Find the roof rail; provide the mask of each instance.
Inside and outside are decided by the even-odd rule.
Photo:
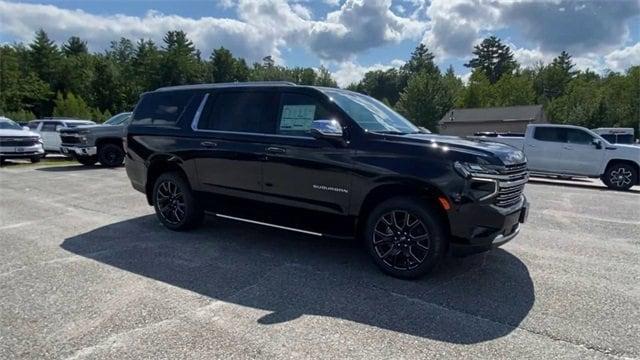
[[[216,88],[222,87],[261,86],[296,86],[297,84],[287,81],[253,81],[251,82],[236,82],[214,83],[184,85],[161,87],[155,90],[157,91],[176,90],[201,89]]]

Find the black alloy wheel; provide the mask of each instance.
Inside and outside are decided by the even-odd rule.
[[[186,214],[186,207],[183,193],[176,183],[168,179],[160,183],[156,195],[155,201],[158,205],[158,209],[161,217],[167,222],[174,225],[177,225],[184,221]]]
[[[431,271],[443,258],[446,247],[446,240],[442,217],[429,200],[417,197],[396,197],[385,201],[375,207],[369,215],[364,230],[364,239],[374,262],[385,272],[396,277],[408,279],[420,277]]]
[[[402,271],[415,269],[424,262],[429,252],[430,246],[430,237],[428,229],[425,225],[416,215],[404,210],[395,210],[380,216],[375,226],[373,244],[376,254],[385,264],[394,269]]]
[[[187,181],[179,173],[173,172],[168,172],[161,175],[156,181],[153,190],[153,204],[158,218],[166,228],[177,231],[190,229],[199,225],[202,221],[204,217],[204,212],[194,197]]]

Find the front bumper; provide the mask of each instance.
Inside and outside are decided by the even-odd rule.
[[[75,156],[95,156],[97,153],[97,146],[76,146],[62,145],[60,148],[60,152],[65,155],[74,157]]]
[[[34,145],[21,147],[5,146],[0,147],[0,158],[6,159],[29,158],[36,156],[40,156],[40,157],[44,155],[44,150],[41,143]]]
[[[492,204],[468,203],[460,206],[449,213],[450,230],[452,237],[451,250],[454,255],[467,255],[485,251],[501,246],[516,237],[519,233],[521,224],[527,221],[529,208],[529,203],[523,194],[521,200],[509,208],[502,208]]]

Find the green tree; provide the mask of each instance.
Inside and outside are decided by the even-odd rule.
[[[453,97],[441,76],[427,71],[423,71],[412,77],[407,86],[402,93],[396,107],[399,112],[416,124],[427,128],[432,131],[437,131],[437,126],[438,122],[453,105]]]
[[[464,85],[461,79],[455,75],[453,67],[449,66],[442,79],[444,83],[452,97],[454,104],[458,102],[464,90]]]
[[[480,44],[475,46],[473,53],[476,56],[468,63],[464,66],[474,69],[478,69],[483,72],[492,84],[496,83],[503,75],[511,73],[519,67],[510,48],[506,45],[502,44],[501,40],[494,36],[491,36],[483,40]]]
[[[385,71],[381,70],[376,70],[367,72],[357,86],[357,91],[373,97],[381,101],[385,101],[393,106],[399,100],[401,91],[403,90],[405,86],[404,81],[398,69],[392,68]]]
[[[494,103],[495,96],[494,93],[494,88],[491,84],[488,79],[482,71],[477,70],[472,72],[468,84],[461,93],[458,99],[457,107],[466,108],[474,108],[487,107]]]
[[[246,81],[248,74],[248,69],[243,59],[236,59],[229,50],[221,46],[219,49],[215,49],[212,53],[209,64],[210,74],[210,80],[213,82],[235,82]]]
[[[330,87],[337,87],[337,83],[336,82],[333,78],[329,70],[323,66],[320,66],[317,71],[317,75],[313,84],[317,86]]]
[[[162,55],[155,43],[151,40],[140,39],[137,43],[134,52],[132,60],[132,66],[135,82],[136,92],[139,93],[152,90],[160,86],[160,72]]]
[[[533,85],[533,80],[528,76],[520,74],[509,74],[501,77],[499,81],[494,86],[494,100],[488,105],[493,106],[506,106],[527,105],[534,104],[536,96]]]
[[[410,76],[423,72],[431,73],[435,74],[439,74],[440,72],[439,68],[435,65],[434,60],[435,56],[424,44],[420,43],[415,49],[412,53],[410,59],[400,68],[401,72]]]
[[[87,43],[76,36],[72,36],[62,45],[62,50],[65,56],[77,56],[83,54],[88,54],[88,50]]]
[[[578,72],[571,70],[575,67],[571,59],[571,55],[564,51],[562,51],[560,55],[553,59],[552,63],[547,66],[539,66],[535,82],[535,91],[543,103],[547,101],[552,100],[565,94],[566,89],[569,83],[575,76]]]
[[[185,32],[180,30],[176,31],[169,31],[163,38],[164,45],[162,54],[161,83],[166,86],[198,83],[202,81],[203,77],[199,54],[191,40],[189,40]]]
[[[65,97],[62,93],[58,92],[55,101],[54,99],[55,106],[53,111],[53,115],[59,117],[71,117],[83,119],[92,119],[92,110],[81,97],[77,97],[72,93],[68,93]]]

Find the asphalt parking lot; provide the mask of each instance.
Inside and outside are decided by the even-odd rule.
[[[124,170],[71,166],[28,166],[0,169],[0,358],[327,358],[639,358],[640,350],[640,188],[628,193],[608,191],[597,182],[538,182],[527,185],[526,192],[532,204],[530,216],[519,237],[499,250],[463,259],[448,259],[432,276],[416,281],[401,281],[381,274],[356,242],[323,239],[239,223],[210,219],[196,232],[176,234],[161,227],[144,198],[130,187]]]

